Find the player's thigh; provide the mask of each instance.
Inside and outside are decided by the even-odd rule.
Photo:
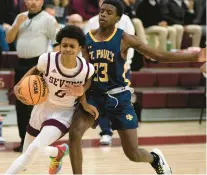
[[[50,125],[46,126],[44,126],[41,130],[37,137],[34,140],[32,144],[35,145],[36,148],[45,148],[43,147],[48,146],[50,145],[56,141],[61,137],[62,133],[62,132],[58,127]]]
[[[91,127],[94,123],[94,119],[92,115],[91,115],[85,111],[84,110],[81,105],[79,105],[76,110],[73,116],[71,125],[69,131],[69,138],[71,142],[74,139],[81,139],[81,138],[86,130]]]
[[[124,151],[126,154],[130,152],[136,151],[138,147],[138,142],[137,129],[135,128],[136,129],[131,129],[117,130],[118,133],[121,141],[122,147]]]

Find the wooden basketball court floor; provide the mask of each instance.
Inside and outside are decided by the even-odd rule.
[[[161,149],[173,171],[173,174],[206,174],[206,124],[205,120],[200,126],[197,121],[189,122],[184,122],[165,122],[141,123],[138,131],[140,147],[144,148],[150,151],[154,148],[158,148]],[[101,146],[98,144],[99,138],[98,134],[100,130],[98,127],[96,130],[90,129],[87,131],[83,139],[83,172],[86,174],[156,174],[150,165],[146,163],[135,163],[128,160],[123,153],[116,131],[114,133],[112,146]],[[6,171],[10,164],[21,154],[12,152],[11,148],[19,141],[17,127],[3,127],[3,137],[7,140],[6,149],[1,148],[0,153],[0,174]],[[48,170],[49,158],[41,156],[34,163],[27,171],[21,174],[48,174]],[[60,174],[72,174],[69,156],[64,158],[63,168]],[[68,136],[64,136],[60,142],[64,142],[67,141]],[[175,140],[172,143],[171,140]]]

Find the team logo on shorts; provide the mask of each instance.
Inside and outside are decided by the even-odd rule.
[[[130,121],[133,119],[133,116],[129,114],[127,116],[126,114],[126,119]]]

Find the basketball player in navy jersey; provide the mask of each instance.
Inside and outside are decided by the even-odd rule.
[[[59,145],[55,147],[48,145],[50,145],[67,133],[70,127],[73,115],[77,107],[77,103],[79,96],[81,96],[90,84],[90,80],[94,72],[94,68],[92,64],[88,63],[83,57],[78,57],[77,55],[85,43],[85,36],[83,32],[79,27],[73,26],[66,26],[58,32],[56,39],[60,46],[60,52],[43,53],[39,58],[37,66],[36,66],[29,70],[15,87],[15,93],[18,99],[27,104],[26,99],[22,96],[20,82],[21,84],[22,79],[30,75],[39,75],[41,72],[49,90],[47,98],[43,103],[35,105],[33,109],[28,127],[23,148],[23,154],[16,159],[5,173],[6,174],[17,174],[24,170],[37,158],[41,159],[44,154],[51,157],[49,172],[49,174],[57,174],[60,170],[62,166],[62,158],[68,154],[68,144]],[[98,114],[96,110],[93,106],[89,106],[88,111],[93,111]]]
[[[128,86],[129,82],[125,77],[125,64],[127,51],[130,47],[145,55],[148,59],[152,58],[160,62],[170,62],[193,61],[197,61],[198,54],[182,54],[166,52],[161,51],[150,48],[142,42],[137,36],[128,34],[122,30],[115,28],[115,25],[119,20],[123,13],[123,7],[119,0],[105,0],[100,8],[99,19],[100,27],[96,30],[89,32],[86,36],[86,43],[87,47],[83,53],[85,59],[86,58],[94,65],[95,71],[90,89],[87,94],[82,96],[81,101],[83,108],[86,112],[89,104],[94,106],[98,109],[100,116],[107,116],[111,122],[113,130],[117,130],[120,138],[124,153],[132,162],[145,162],[150,163],[155,170],[157,174],[172,174],[171,170],[164,157],[161,151],[157,149],[155,149],[150,152],[138,147],[137,138],[137,131],[138,123],[136,114],[130,101],[131,99],[131,93],[132,89]],[[69,135],[70,155],[72,168],[74,174],[82,174],[82,162],[81,139],[85,131],[94,124],[94,119],[87,113],[80,109],[74,115]]]

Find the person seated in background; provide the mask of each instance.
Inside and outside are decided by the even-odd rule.
[[[192,35],[192,46],[199,47],[201,38],[201,27],[198,25],[191,25],[193,24],[192,21],[194,14],[194,13],[192,10],[192,2],[188,0],[187,1],[179,0],[160,0],[163,1],[165,3],[164,12],[164,18],[167,22],[170,25],[174,26],[176,29],[176,48],[179,49],[181,48],[182,41],[183,37],[183,33],[186,32]]]
[[[158,40],[158,49],[165,51],[168,50],[172,49],[176,49],[176,31],[174,27],[168,25],[168,22],[165,20],[163,12],[164,8],[163,3],[162,1],[154,0],[140,0],[138,6],[137,4],[136,15],[138,19],[139,17],[145,27],[145,31],[147,35],[153,35],[157,36]],[[170,48],[167,48],[167,41],[169,40],[171,44]],[[146,15],[146,10],[151,12],[150,13],[149,15]],[[151,44],[154,45],[156,44]],[[152,46],[155,47],[157,46]]]
[[[71,15],[66,17],[68,25],[69,24],[70,25],[74,25],[81,28],[82,30],[84,26],[84,25],[82,16],[78,14],[73,14]]]
[[[201,40],[205,42],[200,44],[202,44],[202,46],[201,47],[205,45],[206,39],[206,0],[195,0],[194,3],[194,15],[193,24],[196,24],[201,26],[202,30],[202,39],[204,40]]]

